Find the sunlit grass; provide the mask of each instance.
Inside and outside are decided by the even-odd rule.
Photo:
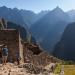
[[[57,64],[57,65],[54,71],[55,74],[59,74],[61,70],[61,64]]]
[[[75,75],[75,65],[65,65],[64,67],[64,71],[65,75]]]

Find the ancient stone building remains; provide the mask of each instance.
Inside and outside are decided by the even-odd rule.
[[[39,66],[43,65],[43,66],[47,65],[50,61],[53,61],[52,57],[46,52],[42,52],[44,51],[37,45],[33,45],[32,43],[28,43],[23,41],[22,40],[20,37],[19,31],[14,29],[2,29],[4,30],[0,30],[0,45],[5,44],[6,44],[9,50],[8,55],[8,61],[9,61],[13,62],[17,60],[18,57],[21,57],[22,62],[29,63],[33,63],[35,65]],[[0,49],[0,53],[1,55],[1,51]]]
[[[42,51],[39,49],[38,48],[36,45],[30,44],[26,42],[24,42],[23,45],[23,52],[24,58],[24,62],[25,62],[29,63],[27,62],[32,63],[33,62],[34,56],[35,55],[37,55]]]
[[[47,66],[45,65],[50,64],[50,62],[56,63],[54,62],[59,61],[57,59],[46,52],[45,52],[39,48],[39,46],[27,43],[28,42],[24,42],[23,47],[23,49],[24,53],[23,51],[24,58],[24,62],[27,63],[33,63],[34,65],[41,66]]]
[[[8,61],[11,61],[12,62],[16,61],[18,57],[21,57],[21,60],[26,63],[27,62],[27,63],[32,63],[38,65],[38,61],[37,60],[38,59],[38,55],[43,51],[39,48],[39,46],[28,43],[21,40],[20,35],[18,30],[15,30],[15,29],[2,29],[2,30],[0,30],[0,45],[5,44],[6,44],[9,50],[9,52],[8,52],[9,54],[8,54]],[[37,61],[37,62],[36,61]]]
[[[52,62],[52,58],[47,52],[43,52],[39,47],[39,46],[31,44],[25,42],[23,45],[23,49],[24,53],[23,51],[24,58],[24,62],[27,63],[33,63],[35,65],[40,66],[44,66],[48,64],[48,62],[49,64],[51,60]]]
[[[9,50],[8,55],[8,61],[9,61],[13,62],[17,60],[17,58],[19,58],[20,57],[22,62],[29,63],[33,63],[35,65],[40,66],[44,65],[43,66],[47,65],[50,61],[53,61],[53,59],[47,52],[43,52],[43,49],[37,44],[35,44],[35,45],[31,43],[31,34],[29,37],[28,42],[23,41],[20,36],[19,31],[14,29],[7,29],[7,21],[3,20],[5,19],[0,19],[0,45],[5,44],[6,44]],[[0,49],[0,57],[1,55],[1,47]],[[55,58],[54,60],[56,60]]]
[[[46,52],[41,52],[40,54],[36,55],[34,55],[34,59],[32,60],[34,60],[34,64],[38,66],[44,66],[50,63],[51,61],[51,56]]]
[[[21,51],[20,46],[20,41],[21,43],[20,38],[20,36],[18,31],[14,29],[2,29],[4,30],[0,30],[0,45],[5,44],[6,44],[9,50],[8,59],[8,60],[12,62],[15,61],[16,61],[17,57],[20,56],[20,49]]]

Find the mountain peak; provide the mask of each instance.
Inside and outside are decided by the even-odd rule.
[[[7,9],[7,7],[5,6],[0,7],[3,9]]]
[[[60,7],[58,5],[56,8],[60,9]]]
[[[13,10],[18,11],[19,11],[18,8],[13,8]]]
[[[57,12],[64,12],[58,5],[57,7],[52,10],[52,11]]]

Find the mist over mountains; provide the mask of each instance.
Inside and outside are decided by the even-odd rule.
[[[28,10],[24,10],[22,9],[20,10],[16,8],[10,9],[12,8],[8,8],[4,6],[2,7],[0,7],[0,16],[1,18],[5,18],[7,20],[17,24],[18,25],[19,25],[25,28],[28,33],[31,33],[33,37],[37,40],[43,49],[49,52],[53,52],[53,50],[58,41],[60,40],[65,29],[68,25],[69,23],[74,22],[75,22],[75,10],[67,11],[69,12],[64,12],[61,8],[57,7],[54,9],[50,11],[43,11],[39,13],[37,13],[37,14],[32,11]],[[24,35],[23,33],[22,35]]]

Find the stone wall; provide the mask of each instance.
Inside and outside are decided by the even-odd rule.
[[[27,43],[25,43],[23,44],[23,48],[24,62],[27,63],[33,63],[35,65],[40,66],[44,66],[48,64],[48,62],[49,64],[51,60],[52,62],[51,57],[47,52],[43,52],[39,47],[39,46]]]
[[[19,56],[20,55],[19,50],[19,32],[17,30],[11,29],[3,29],[5,30],[0,30],[0,45],[5,44],[7,45],[9,51],[8,52],[8,61],[16,61],[18,55]]]
[[[42,52],[38,55],[34,55],[33,58],[33,63],[38,66],[45,66],[51,62],[51,56],[46,52]]]
[[[46,52],[42,51],[40,47],[36,45],[30,44],[26,42],[24,43],[23,44],[23,48],[24,62],[27,63],[31,63],[37,66],[41,66],[42,67],[47,65],[51,63],[55,63],[59,61],[59,60],[54,57]]]
[[[32,51],[28,49],[29,43],[23,43],[23,52],[24,62],[27,63],[31,63],[32,62],[33,52]]]

